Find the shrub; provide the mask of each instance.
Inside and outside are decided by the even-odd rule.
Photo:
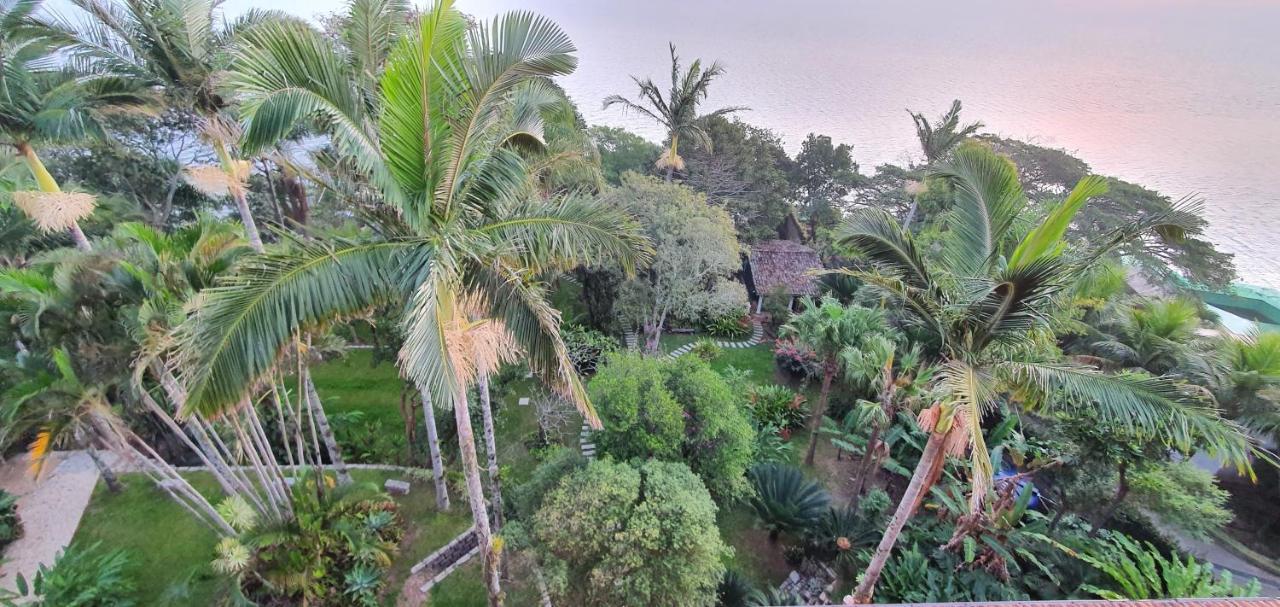
[[[749,600],[756,591],[748,578],[733,569],[726,570],[717,590],[717,607],[750,607]]]
[[[817,355],[810,349],[800,344],[794,338],[783,338],[775,341],[774,354],[776,364],[784,371],[793,376],[804,378],[815,377],[819,371]]]
[[[713,318],[705,324],[704,328],[711,335],[727,339],[738,340],[748,337],[751,333],[751,323],[748,316],[741,314],[731,314]]]
[[[261,524],[257,521],[246,521],[239,536],[222,539],[216,548],[215,570],[233,577],[246,598],[253,604],[276,604],[300,601],[304,604],[376,606],[390,566],[404,531],[404,525],[395,503],[386,498],[377,487],[369,484],[334,486],[330,478],[304,474],[293,487],[294,518],[284,523]],[[324,490],[318,490],[317,482],[324,482]]]
[[[769,533],[770,541],[776,541],[781,532],[800,536],[812,530],[828,508],[830,497],[816,482],[805,478],[801,470],[794,466],[778,464],[762,464],[753,468],[748,475],[755,492],[754,496],[750,498],[750,504],[758,520]]]
[[[1113,534],[1104,541],[1093,542],[1088,551],[1080,554],[1080,558],[1108,576],[1115,586],[1115,590],[1086,584],[1081,588],[1107,600],[1181,598],[1245,597],[1256,596],[1260,589],[1257,579],[1244,586],[1234,585],[1230,571],[1217,571],[1210,562],[1200,563],[1188,555],[1185,561],[1175,554],[1166,557],[1149,543],[1141,544],[1121,534]]]
[[[330,414],[329,419],[333,432],[342,452],[348,463],[381,464],[411,463],[404,461],[407,453],[404,432],[398,429],[387,428],[382,419],[367,419],[367,414],[359,409]]]
[[[714,360],[723,354],[723,349],[711,340],[702,339],[696,342],[689,353],[704,361],[709,362]]]
[[[861,549],[874,546],[881,537],[881,528],[879,518],[866,518],[862,509],[838,508],[832,507],[826,512],[810,531],[808,539],[811,552],[819,558],[845,565],[853,565],[857,554]]]
[[[619,346],[617,340],[599,331],[578,325],[566,325],[561,328],[561,333],[569,358],[579,373],[585,376],[589,376],[595,373],[600,362],[607,355],[618,350]]]
[[[759,428],[769,427],[788,430],[803,426],[806,414],[804,396],[784,386],[776,385],[751,386],[747,394],[752,417]]]
[[[725,571],[723,559],[731,553],[722,541],[716,523],[716,506],[700,480],[685,464],[650,461],[638,466],[601,459],[569,474],[545,497],[532,522],[532,542],[548,572],[548,585],[558,604],[586,607],[625,605],[660,605],[672,607],[704,607],[714,595]]]
[[[0,553],[3,553],[4,548],[22,535],[22,525],[17,513],[17,497],[0,489]]]
[[[131,597],[135,588],[133,582],[122,573],[130,561],[127,552],[120,550],[102,550],[100,542],[87,546],[73,545],[59,553],[52,566],[41,564],[34,577],[29,581],[20,574],[16,577],[17,596],[33,598],[33,604],[51,607],[131,607],[136,604]]]
[[[764,299],[762,306],[762,311],[770,317],[770,322],[775,326],[779,326],[787,322],[791,315],[791,296],[787,293],[783,287],[779,286],[772,291],[763,295]]]
[[[744,475],[751,462],[755,434],[747,415],[724,380],[704,362],[695,357],[685,356],[673,361],[629,354],[614,356],[598,373],[588,386],[605,428],[594,436],[602,453],[624,460],[652,458],[667,461],[684,461],[698,475],[718,500],[742,497],[748,490]]]

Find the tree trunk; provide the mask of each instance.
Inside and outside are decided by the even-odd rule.
[[[86,452],[99,471],[104,482],[111,493],[117,493],[121,492],[123,488],[119,480],[114,471],[101,458],[98,450],[91,445],[86,445]]]
[[[428,390],[421,389],[419,390],[423,404],[423,410],[435,489],[437,508],[442,511],[447,511],[450,507],[447,484],[445,481],[444,470],[432,400]]]
[[[1115,495],[1109,504],[1093,522],[1093,528],[1089,533],[1088,537],[1092,538],[1097,536],[1104,526],[1111,520],[1130,492],[1130,488],[1127,477],[1128,463],[1121,463],[1118,470],[1119,478],[1119,483]]]
[[[265,249],[246,197],[244,191],[236,191],[233,195],[236,202],[238,211],[245,229],[246,237],[254,251],[258,253],[263,253]]]
[[[657,355],[660,351],[660,346],[661,324],[647,321],[642,326],[645,338],[645,353],[651,355]]]
[[[931,432],[927,443],[909,484],[858,586],[852,596],[854,604],[865,604],[871,601],[878,579],[906,523],[912,516],[936,478],[935,472],[940,469],[944,459],[943,445],[946,434]]]
[[[817,443],[822,419],[826,411],[831,386],[836,370],[836,364],[834,360],[828,360],[824,365],[824,371],[819,400],[812,414],[810,426],[811,434],[804,464],[811,467],[814,463]]]
[[[910,230],[910,227],[913,221],[918,208],[918,200],[913,196],[912,202],[902,224],[902,228],[905,230]]]
[[[504,521],[501,481],[497,460],[496,441],[489,386],[489,378],[482,373],[478,378],[477,385],[481,402],[484,436],[488,462],[488,471],[489,485],[494,521],[494,533],[500,532]]]
[[[485,501],[466,392],[463,388],[456,397],[454,411],[464,476],[466,480],[468,499],[475,526],[482,563],[483,578],[487,589],[489,607],[501,607],[503,598],[498,575],[500,554],[495,548]]]
[[[30,144],[24,142],[16,144],[18,152],[23,158],[37,183],[39,191],[45,193],[59,193],[61,190],[55,178],[51,175]],[[91,250],[91,245],[77,222],[72,222],[69,231],[76,246],[79,250],[87,252]]]
[[[665,178],[665,183],[671,183],[673,178],[674,166],[669,159],[666,169]]]
[[[302,371],[307,404],[315,422],[340,483],[345,485],[351,483],[352,479],[344,461],[335,437],[332,431],[308,369],[304,364]]]
[[[881,426],[877,424],[873,426],[864,449],[864,453],[856,469],[856,475],[850,505],[856,509],[866,484],[866,480],[873,472],[873,465],[876,459],[875,455],[878,450],[879,437],[881,432]]]

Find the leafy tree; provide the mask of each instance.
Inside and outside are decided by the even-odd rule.
[[[274,372],[277,356],[306,329],[389,302],[407,302],[400,362],[403,374],[431,396],[432,405],[454,409],[470,506],[479,537],[490,604],[501,604],[496,546],[490,531],[471,425],[468,386],[515,352],[502,346],[517,343],[531,369],[577,405],[591,425],[599,425],[560,337],[558,319],[537,276],[593,258],[617,260],[625,270],[644,258],[643,240],[626,215],[581,197],[526,197],[526,164],[511,144],[534,144],[541,109],[559,100],[535,80],[570,72],[576,65],[571,42],[554,23],[528,13],[509,13],[474,28],[446,0],[431,7],[389,54],[378,87],[375,116],[358,81],[348,77],[347,57],[320,33],[296,21],[261,24],[247,32],[228,81],[242,96],[246,146],[254,150],[279,140],[304,122],[318,118],[334,147],[396,211],[381,218],[380,238],[370,241],[296,242],[289,249],[250,259],[233,280],[207,292],[195,322],[184,334],[183,351],[193,365],[186,372],[189,411],[216,413],[236,405],[261,378]]]
[[[673,42],[669,45],[672,65],[671,76],[671,88],[665,97],[657,85],[650,79],[633,78],[639,89],[639,101],[634,102],[619,95],[611,95],[603,101],[604,109],[619,104],[626,110],[641,113],[658,123],[666,130],[667,138],[666,148],[654,166],[665,171],[665,179],[669,184],[676,170],[683,171],[685,163],[679,152],[679,144],[683,138],[704,149],[712,145],[704,126],[704,119],[719,116],[724,116],[746,109],[741,107],[731,107],[721,108],[700,116],[698,107],[707,97],[711,82],[724,74],[724,68],[716,61],[703,70],[701,59],[696,59],[683,74]]]
[[[947,112],[931,123],[922,113],[908,111],[915,125],[916,133],[926,160],[926,164],[931,165],[943,160],[963,141],[974,134],[984,126],[980,121],[960,126],[961,101],[956,98]]]
[[[847,144],[834,145],[829,136],[810,133],[802,143],[800,151],[792,165],[790,178],[793,189],[793,197],[798,201],[801,213],[808,225],[810,238],[816,238],[818,226],[833,226],[840,220],[846,197],[861,183],[863,178],[858,172],[858,164],[851,159],[852,146]]]
[[[669,319],[677,318],[689,321],[711,318],[746,309],[745,287],[731,278],[741,267],[738,244],[731,221],[724,210],[707,205],[704,197],[681,185],[664,183],[653,178],[629,174],[624,176],[622,186],[605,194],[603,203],[628,213],[638,220],[654,246],[653,261],[633,278],[620,285],[616,305],[619,316],[640,325],[644,333],[648,353],[658,353],[660,336]]]
[[[651,461],[637,466],[605,460],[597,460],[564,478],[546,498],[534,518],[532,535],[549,573],[551,589],[557,603],[595,607],[613,606],[710,607],[715,604],[717,587],[725,571],[722,559],[730,552],[720,538],[715,519],[716,507],[700,480],[684,464]]]
[[[605,179],[611,185],[620,185],[622,175],[627,172],[647,173],[653,165],[661,150],[659,146],[623,128],[594,125],[589,128],[587,132],[599,152],[602,172]]]
[[[815,481],[806,478],[798,467],[782,464],[763,464],[752,469],[749,474],[751,484],[755,491],[749,502],[757,518],[769,532],[770,541],[776,541],[781,533],[801,535],[814,531],[827,511],[830,497]]]
[[[1094,412],[1100,420],[1132,429],[1168,446],[1185,451],[1200,448],[1217,452],[1244,470],[1252,444],[1238,427],[1224,420],[1203,397],[1163,378],[1105,375],[1094,370],[1055,362],[1037,342],[1047,341],[1046,312],[1053,305],[1058,288],[1119,245],[1175,218],[1165,214],[1126,224],[1088,251],[1066,255],[1062,238],[1075,216],[1090,198],[1106,190],[1102,179],[1083,179],[1059,206],[1021,238],[1013,227],[1027,204],[1012,162],[975,143],[954,151],[952,162],[939,173],[953,185],[955,197],[938,259],[927,263],[919,253],[914,238],[883,210],[865,211],[847,220],[838,233],[838,240],[871,262],[873,271],[849,271],[903,305],[913,323],[942,345],[942,360],[936,380],[937,402],[920,414],[920,425],[928,434],[928,441],[903,498],[851,600],[867,603],[901,530],[938,477],[947,454],[971,453],[972,512],[978,512],[992,485],[992,465],[982,430],[982,420],[1006,390],[1036,396],[1027,404],[1059,410],[1081,407]]]
[[[716,499],[737,498],[746,492],[744,475],[751,461],[755,432],[727,382],[696,357],[688,356],[672,361],[632,354],[613,356],[591,381],[589,388],[604,424],[596,439],[602,452],[620,459],[683,461],[700,476]]]
[[[842,358],[848,354],[856,352],[866,343],[891,335],[883,310],[855,306],[844,306],[832,298],[824,298],[820,302],[806,301],[805,310],[795,316],[782,328],[782,335],[796,338],[816,354],[821,368],[821,384],[819,398],[812,411],[810,423],[811,434],[804,462],[808,466],[813,466],[820,426],[826,411],[833,382],[841,372]]]
[[[707,195],[708,203],[724,208],[733,220],[740,239],[751,242],[776,238],[778,227],[791,209],[787,201],[789,195],[788,168],[791,162],[783,148],[780,137],[769,130],[751,125],[735,118],[711,117],[703,121],[711,146],[686,152],[686,185]]]

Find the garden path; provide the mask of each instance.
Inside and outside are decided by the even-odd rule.
[[[18,496],[17,508],[24,530],[23,535],[5,550],[0,568],[0,588],[11,590],[16,589],[16,575],[20,573],[29,581],[41,564],[52,564],[58,553],[71,542],[99,478],[99,472],[85,451],[51,452],[40,479],[32,478],[26,458],[14,458],[0,466],[0,488]]]

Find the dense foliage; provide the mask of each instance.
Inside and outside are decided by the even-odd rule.
[[[558,487],[546,496],[534,518],[533,532],[539,551],[545,555],[549,584],[558,602],[586,607],[623,606],[708,607],[714,604],[716,588],[725,570],[721,560],[730,550],[721,542],[715,523],[716,507],[699,479],[682,463],[648,462],[636,466],[599,459],[561,479]]]

